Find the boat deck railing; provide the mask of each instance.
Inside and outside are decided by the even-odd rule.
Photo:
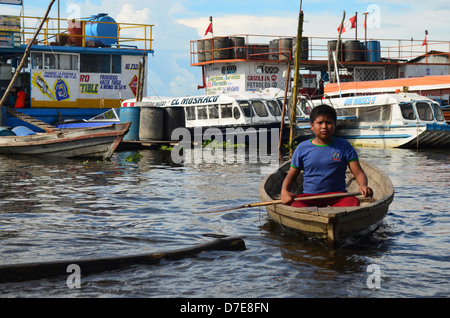
[[[115,42],[111,45],[104,45],[116,48],[129,48],[145,50],[152,50],[152,46],[153,38],[152,29],[154,25],[131,23],[108,22],[99,20],[85,19],[69,19],[47,18],[42,28],[33,45],[64,46],[83,47],[99,47],[89,39],[95,38],[101,41],[113,39],[107,42]],[[41,17],[22,16],[16,18],[20,19],[20,26],[9,30],[3,30],[3,32],[9,31],[12,35],[14,46],[26,45],[31,41],[42,19]],[[106,32],[108,36],[99,34],[86,34],[85,29],[86,24],[98,24],[104,30],[112,26],[114,31]],[[98,25],[96,29],[101,29]]]
[[[296,38],[287,36],[254,35],[246,34],[238,34],[236,35],[206,38],[191,41],[190,48],[191,66],[199,66],[224,61],[230,62],[237,61],[288,62],[295,59]],[[338,62],[344,64],[348,63],[357,64],[384,64],[388,63],[395,64],[436,64],[449,65],[450,41],[437,41],[427,40],[425,44],[423,40],[379,39],[359,39],[342,37],[337,55]],[[333,51],[336,51],[337,38],[321,37],[311,37],[303,36],[301,44],[301,62],[307,64],[319,64],[328,63]]]

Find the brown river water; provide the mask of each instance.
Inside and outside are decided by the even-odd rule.
[[[384,221],[374,233],[348,246],[331,251],[324,242],[303,237],[270,222],[264,208],[250,208],[211,214],[195,213],[222,205],[239,205],[259,201],[258,186],[264,174],[264,164],[244,162],[174,164],[168,150],[139,150],[140,158],[128,160],[136,151],[118,152],[107,162],[20,157],[0,157],[0,265],[110,257],[177,250],[211,241],[211,235],[238,236],[245,241],[246,251],[215,251],[203,252],[194,257],[162,262],[155,265],[134,265],[122,269],[84,276],[82,267],[78,288],[69,288],[69,274],[24,282],[9,282],[0,284],[0,298],[70,297],[84,298],[257,298],[259,302],[275,298],[385,298],[448,297],[450,293],[450,150],[417,151],[413,150],[356,148],[361,158],[381,168],[391,179],[395,187],[395,198]]]

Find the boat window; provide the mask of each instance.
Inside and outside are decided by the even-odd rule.
[[[270,112],[273,116],[281,116],[281,111],[279,106],[277,102],[275,101],[268,101],[267,104],[268,107]]]
[[[112,73],[118,74],[122,73],[121,72],[122,67],[121,66],[122,56],[118,55],[112,55],[111,58],[112,69]]]
[[[416,117],[411,103],[403,103],[399,104],[402,114],[403,118],[412,120],[416,119]]]
[[[214,119],[219,118],[219,116],[218,105],[208,105],[209,119]]]
[[[47,53],[49,54],[44,54],[44,69],[56,69],[56,59],[54,54]]]
[[[371,107],[363,107],[359,109],[358,120],[362,122],[373,122],[380,121],[380,116],[381,108],[378,106],[375,106]]]
[[[434,112],[436,120],[439,121],[444,121],[445,119],[444,115],[443,114],[441,107],[440,108],[439,104],[433,103],[434,108]]]
[[[231,118],[232,116],[232,105],[230,104],[222,104],[224,105],[220,105],[221,113],[221,117],[224,118]]]
[[[206,106],[197,106],[197,119],[207,119],[207,113]]]
[[[195,107],[185,107],[186,115],[186,119],[189,120],[194,120],[196,119],[195,114]]]
[[[278,99],[277,102],[278,106],[280,110],[281,113],[283,108],[284,99]]]
[[[57,69],[64,70],[78,70],[78,55],[74,54],[65,54],[47,53],[41,54],[43,53],[32,53],[32,69],[44,69],[53,70]]]
[[[433,115],[432,111],[431,106],[429,103],[423,102],[418,102],[414,105],[416,106],[417,113],[420,119],[423,120],[428,121],[432,121],[433,119]]]
[[[391,112],[392,108],[391,105],[384,105],[382,106],[381,107],[381,120],[384,121],[390,121],[391,117]]]
[[[239,110],[238,107],[234,107],[233,110],[233,117],[237,120],[239,119],[241,115]]]
[[[106,55],[86,54],[80,54],[80,72],[97,73],[111,73],[111,55]]]
[[[256,113],[259,117],[267,117],[268,115],[267,109],[262,101],[253,101],[252,103]]]
[[[310,112],[311,110],[309,105],[305,99],[301,99],[300,102],[300,106],[303,113],[307,115],[310,115]]]
[[[43,57],[42,53],[32,53],[31,57],[32,59],[32,69],[43,69]]]
[[[346,108],[344,109],[336,109],[337,116],[356,116],[356,108]]]
[[[68,70],[78,70],[78,55],[68,54],[58,54],[57,57],[59,60],[59,69]]]
[[[240,106],[243,112],[245,117],[252,117],[253,113],[251,104],[248,102],[239,102],[239,106]]]

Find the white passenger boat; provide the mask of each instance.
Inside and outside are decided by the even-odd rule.
[[[438,103],[431,99],[414,93],[398,93],[394,94],[384,94],[338,98],[330,98],[318,101],[314,101],[313,105],[328,104],[336,109],[338,117],[338,125],[335,135],[346,139],[356,146],[412,148],[445,148],[450,146],[450,125],[446,124],[444,116]]]
[[[193,96],[169,98],[147,97],[143,98],[141,103],[136,103],[134,99],[125,100],[122,104],[122,107],[148,107],[177,108],[181,107],[184,109],[185,123],[185,127],[191,132],[194,139],[199,141],[200,137],[204,140],[208,139],[210,133],[217,135],[221,133],[225,141],[232,138],[239,143],[249,143],[255,136],[258,143],[265,140],[269,142],[278,142],[282,117],[282,111],[284,95],[276,97],[270,94],[266,94],[255,92],[243,92],[239,93],[229,93],[225,94]],[[286,114],[285,121],[289,120]]]

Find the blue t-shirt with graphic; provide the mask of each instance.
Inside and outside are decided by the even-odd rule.
[[[291,166],[304,171],[303,193],[313,194],[331,192],[346,191],[346,186],[345,175],[348,163],[352,161],[358,160],[358,156],[354,148],[347,140],[334,137],[332,141],[329,145],[316,145],[312,143],[312,139],[301,142],[295,150],[291,160]]]

